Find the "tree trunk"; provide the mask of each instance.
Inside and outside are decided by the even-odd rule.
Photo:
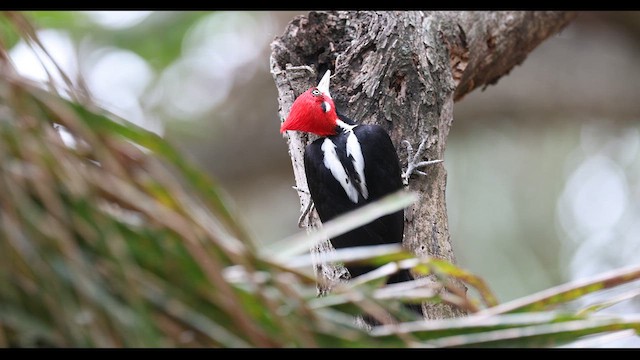
[[[405,167],[408,151],[401,141],[407,140],[416,150],[421,141],[425,140],[424,160],[444,159],[447,136],[453,120],[453,103],[475,88],[492,84],[524,60],[527,54],[546,38],[562,29],[576,13],[556,12],[439,12],[405,11],[398,12],[340,11],[336,12],[311,12],[306,16],[296,17],[289,25],[284,34],[272,43],[271,69],[278,89],[281,121],[286,117],[295,98],[318,81],[327,69],[332,69],[331,92],[337,107],[348,116],[361,123],[382,125],[389,133]],[[420,200],[405,211],[405,234],[404,245],[418,256],[431,256],[455,262],[449,235],[445,198],[446,172],[443,163],[426,167],[427,176],[412,177],[408,188],[420,195]],[[290,132],[288,142],[297,188],[306,190],[303,160],[304,146],[315,138],[306,134]],[[459,316],[464,312],[451,306],[427,304],[426,315],[429,319]],[[321,292],[329,290],[335,268],[318,261],[319,287]],[[313,213],[302,222],[308,229],[319,225],[318,216]],[[299,191],[302,210],[309,203],[309,194]],[[319,257],[331,248],[328,242],[314,252]]]

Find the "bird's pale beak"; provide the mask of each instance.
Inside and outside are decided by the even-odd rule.
[[[327,70],[317,86],[318,90],[325,94],[330,98],[331,98],[329,87],[331,71]]]

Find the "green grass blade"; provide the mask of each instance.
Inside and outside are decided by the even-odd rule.
[[[483,315],[491,315],[514,312],[533,311],[539,311],[556,305],[574,300],[590,293],[610,288],[636,280],[640,279],[640,266],[633,266],[624,268],[613,270],[594,277],[575,281],[558,286],[521,298],[486,309],[479,312]]]

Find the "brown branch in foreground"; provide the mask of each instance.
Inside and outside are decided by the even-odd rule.
[[[423,141],[425,150],[422,160],[443,159],[448,133],[453,120],[453,103],[475,88],[494,83],[523,60],[529,52],[545,39],[565,26],[576,14],[559,12],[434,12],[412,11],[388,12],[360,11],[311,12],[306,16],[300,16],[291,21],[285,32],[272,43],[271,70],[279,93],[280,119],[285,119],[295,98],[318,80],[328,68],[334,73],[331,91],[337,106],[348,116],[362,123],[377,123],[388,131],[405,166],[407,152],[403,142],[408,141],[415,149]],[[420,195],[418,202],[405,210],[405,234],[404,245],[418,256],[432,256],[456,263],[450,240],[445,199],[446,173],[443,163],[438,163],[423,169],[428,175],[411,178],[408,188]],[[302,210],[309,202],[303,163],[304,146],[314,138],[305,134],[291,133],[288,137],[288,144]],[[445,304],[426,304],[427,318],[444,318],[462,315],[463,311]],[[320,292],[328,291],[339,270],[322,262],[318,267]],[[314,210],[302,224],[308,228],[318,227],[319,221]],[[328,242],[313,253],[319,258],[332,248]]]

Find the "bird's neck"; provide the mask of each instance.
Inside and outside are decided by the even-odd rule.
[[[349,124],[345,122],[340,119],[338,119],[336,123],[337,125],[337,131],[338,133],[352,131],[355,126],[358,126],[354,124]]]
[[[337,112],[338,118],[336,122],[336,131],[337,133],[341,133],[345,132],[352,131],[355,126],[357,126],[357,125],[354,121],[347,117],[343,114]]]

